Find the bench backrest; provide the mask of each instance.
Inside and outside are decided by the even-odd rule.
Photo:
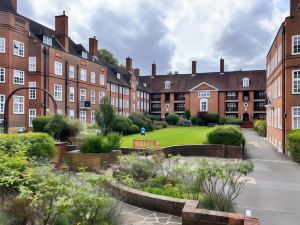
[[[136,148],[143,148],[154,147],[154,148],[159,146],[158,142],[155,140],[133,140],[133,147]]]

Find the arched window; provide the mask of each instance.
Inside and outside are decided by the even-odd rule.
[[[170,81],[166,81],[165,84],[165,89],[171,89],[171,82]]]
[[[250,79],[248,78],[244,78],[243,81],[243,86],[244,88],[248,88],[250,85]]]

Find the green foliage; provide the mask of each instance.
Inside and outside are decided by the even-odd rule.
[[[101,103],[99,109],[96,114],[96,119],[98,124],[101,129],[102,127],[103,134],[105,135],[111,131],[112,129],[115,113],[112,105],[111,104],[110,100],[107,96],[103,98]]]
[[[121,137],[119,134],[115,133],[111,133],[106,137],[94,135],[86,135],[83,139],[82,143],[80,145],[80,151],[84,153],[110,153],[111,151],[119,148],[121,143]]]
[[[236,126],[221,126],[217,127],[210,132],[209,132],[207,136],[208,138],[208,143],[211,144],[221,144],[226,145],[241,146],[243,143],[244,137],[242,132],[241,129]]]
[[[177,114],[171,113],[169,114],[168,114],[166,118],[166,122],[171,125],[177,125],[177,124],[179,120],[179,116]]]
[[[122,116],[118,115],[116,115],[113,122],[112,126],[112,130],[116,132],[122,133],[123,135],[127,135],[139,133],[139,127],[138,127],[132,123],[132,121],[127,117]]]
[[[267,124],[265,120],[256,120],[254,123],[254,129],[258,134],[259,136],[266,137],[267,133]]]
[[[218,114],[210,113],[199,113],[198,115],[198,119],[199,119],[206,125],[210,123],[218,124],[219,122],[220,116]]]
[[[242,123],[242,119],[238,118],[234,118],[228,117],[220,116],[219,123],[223,125],[241,125]]]
[[[180,118],[179,122],[176,124],[179,126],[183,126],[188,127],[193,125],[191,121],[184,118],[185,119]]]
[[[288,150],[295,161],[300,162],[300,130],[298,129],[299,130],[294,130],[288,134],[287,140],[288,142]]]
[[[24,149],[26,150],[25,154],[29,157],[34,157],[39,159],[44,158],[52,159],[55,155],[55,147],[53,138],[47,134],[43,133],[28,133],[26,134],[1,134],[0,137],[0,151],[3,151],[9,153],[14,152],[19,149],[18,146],[21,146],[23,150]]]
[[[77,121],[72,121],[70,120],[66,117],[60,114],[59,114],[52,116],[49,122],[45,127],[45,131],[57,140],[62,141],[69,141],[69,139],[76,136],[80,133],[81,129],[81,124]]]
[[[113,65],[117,66],[118,64],[118,60],[114,57],[112,53],[105,49],[101,49],[98,51],[98,55],[99,59],[101,59],[112,65]]]
[[[164,128],[167,128],[168,126],[168,124],[166,122],[162,121],[153,121],[154,130],[160,130]]]
[[[191,114],[190,110],[185,110],[185,112],[184,117],[188,120],[190,120],[191,116]]]
[[[198,117],[196,116],[192,116],[191,119],[191,121],[193,125],[197,125],[198,123]]]
[[[33,126],[33,132],[45,132],[45,128],[49,122],[50,122],[51,118],[50,116],[42,116],[34,118],[32,122]]]
[[[139,129],[143,127],[148,131],[152,131],[154,128],[153,129],[153,124],[151,120],[151,119],[148,118],[148,117],[138,113],[132,113],[129,117],[129,118],[133,123],[134,124],[139,127]]]

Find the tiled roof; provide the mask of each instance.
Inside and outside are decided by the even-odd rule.
[[[225,72],[222,76],[219,72],[209,73],[199,73],[194,76],[190,74],[166,75],[158,75],[153,78],[150,76],[141,76],[141,81],[146,84],[152,93],[180,92],[187,92],[199,84],[205,82],[217,88],[222,91],[235,91],[248,90],[243,87],[242,78],[250,78],[250,85],[249,90],[265,90],[266,84],[266,70],[254,70],[252,71],[239,71]],[[171,84],[171,89],[165,90],[165,82],[170,80]]]

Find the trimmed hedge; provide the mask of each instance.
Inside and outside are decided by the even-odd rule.
[[[220,116],[218,114],[210,113],[198,113],[198,123],[199,125],[200,121],[205,125],[208,125],[210,123],[218,124],[220,119]]]
[[[218,126],[210,132],[209,132],[207,136],[209,145],[210,144],[221,144],[226,145],[239,146],[244,145],[245,141],[243,134],[240,128],[236,126]]]
[[[254,129],[258,134],[259,135],[263,137],[266,137],[267,133],[267,124],[265,120],[256,120],[254,123]]]
[[[122,133],[123,135],[127,135],[139,133],[139,127],[133,124],[131,120],[128,118],[123,116],[117,115],[116,114],[112,125],[112,130],[115,132]]]
[[[288,150],[290,153],[292,157],[295,161],[300,162],[300,130],[298,129],[299,130],[295,130],[289,133],[287,137],[288,145]]]
[[[233,118],[221,116],[219,120],[219,124],[226,125],[241,125],[242,123],[242,119],[238,118]]]
[[[26,155],[29,157],[34,157],[39,159],[43,158],[47,158],[50,159],[54,157],[56,152],[55,149],[54,139],[52,137],[45,133],[29,133],[25,134],[1,134],[0,137],[0,150],[7,152],[14,152],[16,148],[16,146],[20,145],[25,147],[26,151]]]
[[[179,121],[179,117],[178,115],[174,113],[169,113],[171,114],[168,114],[166,118],[166,122],[171,125],[177,125],[177,124]]]

